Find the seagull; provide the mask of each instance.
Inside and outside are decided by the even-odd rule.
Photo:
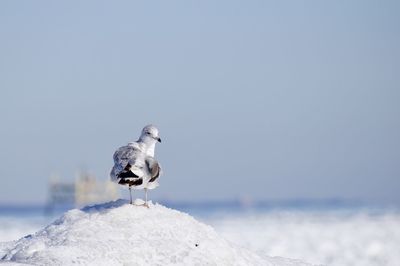
[[[142,130],[140,138],[135,142],[129,142],[128,144],[117,149],[113,155],[114,165],[110,173],[111,180],[121,185],[128,186],[130,194],[130,204],[132,204],[132,194],[131,189],[145,189],[145,202],[143,206],[149,207],[147,199],[147,190],[156,188],[159,184],[158,179],[161,173],[161,168],[158,162],[154,157],[155,145],[157,142],[161,142],[158,129],[153,125],[147,125]]]

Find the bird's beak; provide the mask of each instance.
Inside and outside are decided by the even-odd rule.
[[[157,141],[161,143],[162,142],[160,136],[159,138],[158,136]]]

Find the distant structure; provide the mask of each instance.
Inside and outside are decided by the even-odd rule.
[[[50,178],[49,182],[48,195],[49,193],[47,208],[51,210],[58,207],[72,206],[77,207],[81,207],[85,205],[105,202],[118,199],[119,195],[118,186],[108,180],[104,181],[97,180],[95,176],[91,175],[86,172],[80,172],[75,181],[69,181],[71,182],[61,180],[57,175]]]

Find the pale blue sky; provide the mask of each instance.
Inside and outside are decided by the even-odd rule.
[[[156,151],[165,173],[152,197],[182,200],[229,199],[239,196],[248,196],[256,199],[329,198],[358,199],[372,202],[400,204],[400,22],[400,5],[397,1],[65,1],[0,1],[0,148],[0,202],[43,202],[46,198],[47,180],[51,173],[58,173],[66,179],[72,179],[81,165],[103,179],[108,178],[114,150],[130,140],[136,140],[142,127],[148,123],[158,124],[163,140]]]

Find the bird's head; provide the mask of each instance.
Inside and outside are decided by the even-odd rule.
[[[148,125],[144,127],[142,131],[141,136],[140,138],[143,140],[157,141],[161,143],[161,138],[160,138],[158,129],[153,125]]]

